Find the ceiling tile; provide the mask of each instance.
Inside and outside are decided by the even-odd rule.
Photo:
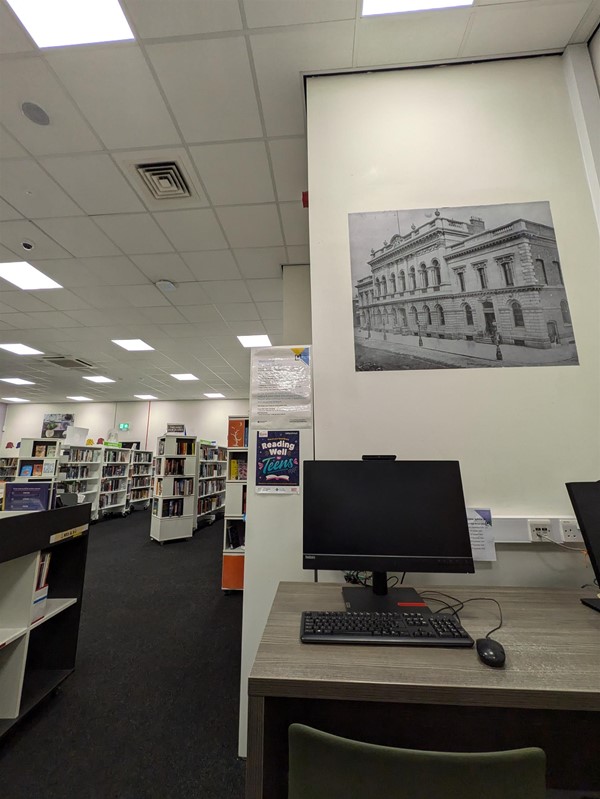
[[[286,244],[291,245],[307,245],[309,240],[308,215],[308,209],[303,208],[301,203],[281,203],[280,207]]]
[[[175,282],[195,281],[193,273],[183,261],[180,255],[175,253],[164,253],[162,254],[153,254],[131,255],[131,259],[148,278],[153,282],[161,279],[165,279]]]
[[[190,0],[171,0],[167,3],[162,0],[126,0],[126,6],[138,34],[142,39],[190,35],[242,29],[242,23],[237,0],[202,0],[202,2],[190,2]]]
[[[180,252],[225,249],[227,245],[213,211],[209,209],[193,209],[186,211],[158,212],[153,214],[155,219],[169,238],[176,249]]]
[[[206,283],[194,282],[190,283],[180,284],[174,292],[170,292],[169,297],[172,304],[177,307],[191,305],[206,305],[212,303],[204,288]]]
[[[85,310],[76,310],[66,311],[67,315],[82,324],[88,327],[98,327],[103,326],[106,324],[104,312],[98,310],[90,309],[89,307]]]
[[[218,312],[215,306],[210,304],[203,305],[188,305],[180,307],[180,311],[187,321],[194,322],[207,322],[222,321],[222,317]]]
[[[291,264],[302,265],[300,264],[307,265],[310,263],[310,254],[308,245],[296,246],[287,245],[288,259],[288,263]]]
[[[212,302],[216,304],[227,303],[248,302],[252,301],[250,295],[243,280],[230,280],[228,281],[215,281],[202,283],[207,295]]]
[[[49,261],[29,260],[39,269],[65,287],[75,288],[80,287],[144,284],[149,283],[145,275],[132,264],[126,256],[118,257],[76,258]]]
[[[137,307],[168,306],[170,305],[169,301],[163,293],[151,285],[137,285],[135,286],[123,286],[119,289],[119,293],[123,294],[129,301],[132,306]]]
[[[143,211],[144,207],[120,171],[107,154],[87,154],[73,157],[67,156],[48,157],[40,159],[43,166],[63,189],[81,206],[87,214],[104,214]],[[41,217],[49,214],[36,214]]]
[[[253,299],[258,302],[264,302],[281,301],[283,296],[283,280],[267,279],[247,280],[248,288]]]
[[[33,51],[35,49],[35,45],[8,5],[2,4],[0,7],[0,54],[8,54]]]
[[[191,147],[190,151],[211,201],[215,205],[232,205],[237,204],[270,202],[274,200],[273,184],[264,142],[245,142],[241,143],[214,144]]]
[[[0,242],[7,248],[18,254],[19,259],[23,258],[25,252],[21,245],[21,241],[28,240],[35,244],[34,254],[36,259],[69,258],[69,253],[48,236],[35,224],[26,220],[15,220],[0,223]],[[0,253],[0,258],[5,261],[14,259],[4,257],[4,253]],[[28,261],[32,262],[31,256]]]
[[[179,310],[171,306],[163,306],[159,307],[140,308],[141,313],[147,321],[157,325],[162,324],[182,324],[188,321]]]
[[[66,314],[59,311],[52,311],[50,312],[37,312],[29,314],[33,319],[40,322],[42,327],[54,327],[58,328],[79,327],[79,323],[71,317]]]
[[[256,304],[260,314],[260,317],[264,320],[279,320],[283,319],[283,302],[257,302]]]
[[[216,251],[182,253],[182,258],[189,267],[198,281],[209,280],[219,280],[240,279],[241,277],[232,254],[230,250],[215,250]]]
[[[235,37],[181,42],[148,46],[147,51],[186,141],[195,143],[236,139],[262,137],[262,130],[246,46],[245,37]],[[210,76],[210,80],[182,80],[182,75],[195,76]]]
[[[274,172],[277,196],[280,201],[301,201],[302,192],[308,190],[308,173],[306,139],[276,139],[269,141],[269,145]]]
[[[356,0],[303,0],[299,2],[295,0],[244,0],[248,28],[264,27],[323,22],[346,19],[354,20],[356,13]]]
[[[25,330],[35,328],[41,328],[45,326],[41,321],[35,319],[34,317],[24,313],[15,312],[10,314],[2,314],[1,320],[20,330]],[[19,336],[19,340],[23,340],[21,336]],[[23,341],[23,343],[28,343],[27,341]]]
[[[52,307],[47,305],[44,299],[39,299],[32,295],[31,292],[22,290],[17,291],[9,290],[14,287],[4,280],[0,279],[1,294],[3,302],[14,310],[20,311],[26,313],[38,311],[50,311]],[[42,294],[55,292],[60,290],[57,289],[43,291]]]
[[[266,129],[268,136],[301,135],[305,134],[303,72],[352,67],[352,59],[354,39],[354,20],[310,25],[290,31],[278,31],[267,34],[254,35],[250,37]]]
[[[91,151],[101,149],[101,145],[40,56],[8,59],[2,62],[2,122],[21,144],[33,154],[38,155]],[[32,102],[41,106],[50,117],[50,125],[40,126],[30,121],[21,111],[21,104],[25,101]]]
[[[165,253],[172,252],[173,248],[164,234],[150,214],[121,214],[117,215],[106,215],[93,217],[94,221],[124,253],[133,254]]]
[[[1,198],[0,199],[0,221],[4,221],[18,219],[24,218],[21,214],[14,208]]]
[[[121,291],[120,289],[115,290],[113,286],[95,286],[93,287],[78,287],[74,289],[74,293],[81,297],[93,307],[99,309],[111,307],[124,308],[130,308],[131,304]],[[125,314],[123,319],[127,320]]]
[[[83,211],[78,207],[46,172],[32,159],[14,159],[3,162],[2,169],[2,181],[1,186],[2,196],[25,216],[31,219],[53,216],[62,216],[83,215]]]
[[[235,320],[239,320],[243,321],[256,320],[260,319],[258,311],[254,303],[225,303],[217,306],[217,309],[226,321]]]
[[[282,272],[281,265],[287,261],[286,250],[282,247],[235,249],[234,253],[243,277],[248,278],[267,278],[271,277],[276,278],[281,277]]]
[[[199,332],[194,324],[178,324],[176,325],[161,325],[160,328],[165,334],[174,338],[199,338]]]
[[[43,290],[27,292],[32,296],[44,302],[55,309],[62,311],[79,310],[89,308],[89,305],[71,291],[64,289]]]
[[[279,319],[275,320],[266,320],[264,324],[265,328],[267,332],[270,336],[283,334],[283,321]]]
[[[27,157],[28,155],[27,151],[17,142],[15,138],[8,133],[1,125],[0,128],[0,159],[3,159],[15,157]]]
[[[261,335],[267,333],[265,326],[261,320],[250,320],[246,321],[240,320],[233,320],[229,322],[229,326],[232,332],[236,335]]]
[[[231,207],[222,207],[215,210],[225,230],[227,236],[232,247],[237,248],[278,246],[282,244],[281,230],[276,205],[273,204]]]
[[[118,248],[99,229],[88,217],[73,217],[69,218],[44,219],[38,220],[37,224],[50,236],[75,257],[108,256],[120,254]]]
[[[158,87],[139,46],[133,43],[120,43],[114,46],[93,48],[71,47],[46,53],[46,58],[96,132],[108,149],[175,144],[180,144],[180,139]]]

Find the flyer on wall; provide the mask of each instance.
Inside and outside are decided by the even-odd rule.
[[[310,348],[305,346],[292,347],[276,346],[267,348],[257,348],[252,351],[251,374],[251,421],[254,426],[264,428],[273,427],[312,428],[312,380]]]
[[[290,494],[299,494],[300,456],[299,430],[277,431],[266,431],[262,430],[257,432],[256,462],[255,493]]]

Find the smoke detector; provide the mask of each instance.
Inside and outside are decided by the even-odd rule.
[[[175,291],[177,287],[177,285],[171,281],[166,279],[161,279],[155,282],[155,286],[160,290],[165,293],[169,293]]]

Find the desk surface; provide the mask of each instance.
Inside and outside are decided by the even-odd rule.
[[[501,603],[504,620],[502,629],[493,634],[504,645],[507,655],[506,668],[493,670],[480,662],[474,649],[450,649],[417,647],[302,644],[299,639],[301,610],[343,610],[340,584],[280,583],[249,679],[249,697],[301,697],[391,702],[572,710],[600,711],[600,614],[582,605],[579,600],[590,592],[561,589],[456,587],[430,586],[421,590],[444,590],[461,599],[479,596],[493,597]],[[497,606],[489,602],[474,602],[466,605],[460,616],[465,628],[475,640],[497,624]]]

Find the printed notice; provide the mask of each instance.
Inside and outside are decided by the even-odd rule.
[[[299,430],[294,431],[257,431],[257,437],[255,493],[290,494],[299,494],[300,467]]]
[[[254,426],[266,428],[312,428],[312,381],[309,347],[282,347],[257,348],[252,351],[251,376],[251,422]]]
[[[492,528],[492,517],[491,510],[487,509],[479,509],[467,508],[467,516],[473,559],[476,561],[496,561],[496,556],[495,543]]]

